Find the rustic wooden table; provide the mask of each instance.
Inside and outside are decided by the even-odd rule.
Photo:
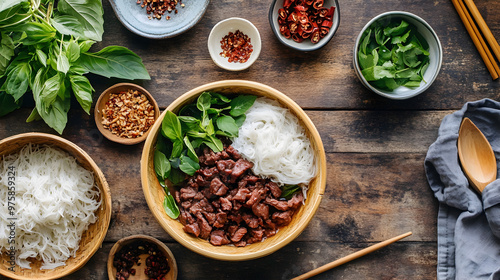
[[[257,260],[241,262],[225,262],[209,259],[192,252],[176,242],[161,228],[150,212],[143,195],[140,179],[140,158],[143,145],[125,146],[108,141],[98,132],[92,116],[87,115],[74,103],[70,112],[70,120],[62,136],[83,148],[99,165],[109,182],[113,204],[111,223],[103,246],[83,268],[65,279],[107,279],[106,260],[110,248],[118,239],[135,234],[147,234],[164,241],[175,255],[179,269],[179,279],[288,279],[378,242],[411,230],[413,235],[395,244],[315,277],[314,279],[435,279],[437,256],[436,218],[438,205],[426,180],[423,163],[428,147],[436,138],[439,125],[444,116],[462,107],[465,102],[485,98],[500,99],[500,83],[492,80],[450,1],[444,0],[386,1],[360,0],[340,1],[341,25],[333,40],[321,50],[310,53],[302,53],[286,48],[277,41],[269,26],[268,9],[271,1],[241,0],[213,0],[201,21],[189,31],[175,38],[163,40],[149,40],[133,34],[119,23],[108,1],[103,1],[105,16],[105,34],[101,43],[96,44],[95,50],[114,44],[126,46],[141,56],[151,76],[151,81],[136,81],[152,93],[162,109],[183,93],[205,83],[227,79],[245,79],[263,83],[282,91],[303,107],[319,130],[327,153],[328,173],[326,191],[319,210],[305,231],[293,242],[272,255]],[[406,101],[393,101],[378,96],[365,89],[358,80],[352,65],[353,47],[359,31],[374,16],[390,10],[409,11],[422,17],[434,28],[442,43],[444,54],[442,69],[436,81],[424,94]],[[263,48],[259,59],[247,71],[229,72],[216,67],[209,56],[206,43],[211,27],[221,20],[232,16],[243,17],[254,23],[261,33]],[[0,138],[33,131],[56,134],[42,122],[24,123],[32,109],[27,106],[0,119]],[[478,0],[476,4],[496,37],[500,39],[500,0]],[[96,91],[94,102],[104,89],[120,81],[89,76]]]

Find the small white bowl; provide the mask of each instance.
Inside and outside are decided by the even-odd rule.
[[[208,40],[208,47],[211,57],[215,64],[224,69],[231,71],[238,71],[246,69],[249,67],[255,62],[259,55],[261,50],[261,39],[257,28],[249,21],[245,19],[233,17],[221,21],[214,26],[211,31]],[[228,35],[230,32],[234,32],[239,30],[248,36],[253,47],[253,51],[250,56],[250,57],[245,63],[233,62],[228,62],[228,58],[224,58],[219,54],[223,51],[220,42],[224,36]]]
[[[420,94],[429,88],[436,78],[440,70],[442,63],[442,57],[443,53],[440,41],[436,33],[427,22],[418,16],[411,13],[400,11],[391,11],[389,12],[383,13],[375,17],[366,24],[358,35],[354,48],[353,61],[355,71],[359,79],[366,88],[380,95],[390,99],[402,100],[414,97]],[[361,43],[361,38],[365,32],[374,22],[379,21],[387,20],[392,18],[403,19],[416,27],[418,31],[426,40],[429,46],[430,59],[428,67],[424,74],[424,81],[422,81],[419,87],[415,88],[399,87],[392,91],[390,91],[379,89],[371,85],[364,77],[361,72],[358,59],[358,50]]]

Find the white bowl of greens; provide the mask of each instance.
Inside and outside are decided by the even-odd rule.
[[[354,66],[358,77],[365,87],[382,96],[392,99],[406,99],[416,96],[429,88],[436,78],[440,70],[442,62],[442,48],[439,38],[429,24],[421,18],[411,13],[399,11],[392,11],[378,15],[367,23],[358,35],[354,49]]]

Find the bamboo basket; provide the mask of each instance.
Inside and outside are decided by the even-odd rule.
[[[141,161],[141,178],[144,195],[151,211],[164,230],[177,241],[189,249],[195,252],[210,258],[228,261],[241,261],[254,259],[266,256],[282,248],[293,240],[307,227],[317,210],[325,190],[326,180],[326,156],[321,138],[316,128],[308,116],[294,101],[284,94],[268,86],[255,82],[240,80],[225,80],[204,85],[194,89],[182,95],[169,105],[152,128],[144,146]],[[154,147],[161,128],[162,120],[168,110],[177,113],[184,105],[192,103],[203,91],[212,91],[224,94],[251,94],[266,97],[277,100],[281,105],[287,108],[296,115],[304,128],[312,144],[316,159],[317,175],[309,185],[306,202],[293,217],[291,223],[287,226],[279,229],[277,234],[262,241],[242,247],[228,246],[213,246],[208,241],[195,237],[184,232],[182,224],[178,221],[170,218],[165,212],[163,208],[164,191],[160,185],[155,174],[153,161],[154,157]]]
[[[41,270],[41,261],[33,260],[31,264],[31,269],[23,269],[16,265],[14,271],[8,270],[11,266],[10,262],[10,256],[4,252],[0,257],[0,274],[13,279],[37,279],[39,280],[60,278],[74,272],[83,267],[100,247],[107,232],[111,216],[111,196],[109,187],[102,172],[89,155],[75,144],[60,137],[49,134],[39,133],[26,133],[13,136],[0,141],[0,157],[15,153],[29,143],[34,144],[50,145],[65,151],[74,157],[81,166],[93,172],[95,181],[100,191],[100,195],[101,205],[97,212],[98,219],[96,223],[90,225],[87,231],[84,232],[75,257],[71,257],[66,261],[66,265],[48,270]]]

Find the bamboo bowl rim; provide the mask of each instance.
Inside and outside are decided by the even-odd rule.
[[[31,262],[31,269],[23,269],[15,264],[15,272],[10,271],[9,256],[4,253],[0,255],[0,274],[13,279],[35,279],[40,280],[61,278],[74,272],[83,267],[97,251],[100,247],[106,235],[110,223],[112,206],[110,189],[104,175],[100,169],[90,156],[82,149],[72,142],[61,137],[50,134],[32,132],[11,136],[0,141],[0,157],[6,155],[11,154],[16,152],[29,143],[36,144],[46,144],[60,149],[75,157],[78,163],[84,168],[93,172],[95,181],[100,191],[100,195],[101,205],[97,211],[98,221],[90,226],[83,234],[79,244],[79,248],[76,253],[76,257],[71,257],[66,261],[66,265],[58,267],[54,269],[40,270],[41,261],[36,260]]]
[[[141,180],[144,194],[151,212],[166,232],[182,245],[195,252],[210,258],[228,261],[239,261],[255,259],[271,254],[294,240],[308,225],[318,208],[326,187],[326,156],[321,138],[315,126],[305,112],[289,97],[275,89],[260,83],[243,80],[224,80],[203,85],[185,93],[170,104],[158,119],[162,120],[167,110],[176,113],[179,108],[195,100],[199,94],[205,91],[216,91],[220,93],[252,94],[277,100],[282,106],[289,108],[292,113],[296,115],[308,134],[316,156],[317,176],[310,182],[306,202],[293,217],[289,225],[280,229],[275,236],[270,237],[265,240],[242,247],[228,246],[213,246],[208,241],[189,235],[183,231],[181,223],[168,217],[162,207],[164,192],[155,175],[153,160],[154,147],[161,125],[161,120],[155,123],[145,143],[141,159]]]

